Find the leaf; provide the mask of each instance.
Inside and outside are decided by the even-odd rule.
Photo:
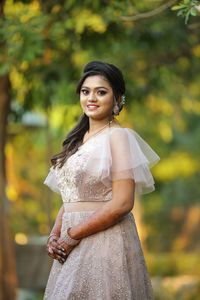
[[[172,7],[171,10],[176,11],[174,10],[179,10],[180,9],[180,5],[176,5]]]
[[[183,4],[179,4],[180,8],[183,9],[188,9],[188,5]]]
[[[197,15],[197,11],[196,8],[192,7],[190,11],[190,13],[192,16],[196,16]]]
[[[186,13],[185,20],[185,24],[187,24],[189,19],[190,14],[190,10]]]

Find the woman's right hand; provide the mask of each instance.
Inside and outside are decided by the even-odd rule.
[[[62,265],[66,260],[67,256],[65,252],[65,249],[60,246],[57,242],[59,240],[59,236],[55,235],[54,235],[50,237],[47,243],[47,249],[48,255],[52,258],[58,260]]]

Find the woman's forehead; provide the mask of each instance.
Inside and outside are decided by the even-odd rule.
[[[93,76],[88,76],[84,81],[82,85],[83,88],[83,86],[86,87],[93,88],[100,87],[111,88],[111,87],[107,79],[101,75],[91,75]]]

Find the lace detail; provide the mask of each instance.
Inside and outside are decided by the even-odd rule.
[[[108,201],[112,199],[112,191],[111,186],[107,187],[95,176],[88,174],[86,175],[84,171],[88,160],[91,157],[94,145],[90,143],[90,146],[86,148],[81,148],[74,154],[70,157],[61,169],[57,168],[55,169],[55,173],[57,184],[59,189],[64,203],[74,202],[89,201]]]
[[[154,300],[153,292],[142,250],[134,218],[131,212],[124,217],[115,225],[101,232],[92,235],[83,239],[72,251],[63,265],[54,260],[45,293],[44,300]],[[75,226],[91,215],[93,211],[83,212],[68,212],[64,213],[63,218],[61,235],[63,235],[68,226]]]

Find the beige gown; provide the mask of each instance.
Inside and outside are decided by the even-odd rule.
[[[74,248],[63,265],[54,260],[45,291],[44,300],[154,300],[153,292],[133,214],[129,212],[116,224],[105,230],[94,234],[82,239],[80,243]],[[67,228],[72,227],[89,218],[95,212],[94,202],[104,203],[112,199],[112,180],[131,178],[135,180],[136,193],[141,194],[148,193],[154,190],[154,181],[149,168],[159,161],[159,157],[141,137],[130,128],[109,127],[96,136],[90,138],[86,143],[79,147],[78,151],[69,158],[61,169],[51,167],[48,175],[44,182],[54,191],[60,193],[64,204],[65,211],[62,218],[62,226],[61,235],[65,234]]]

